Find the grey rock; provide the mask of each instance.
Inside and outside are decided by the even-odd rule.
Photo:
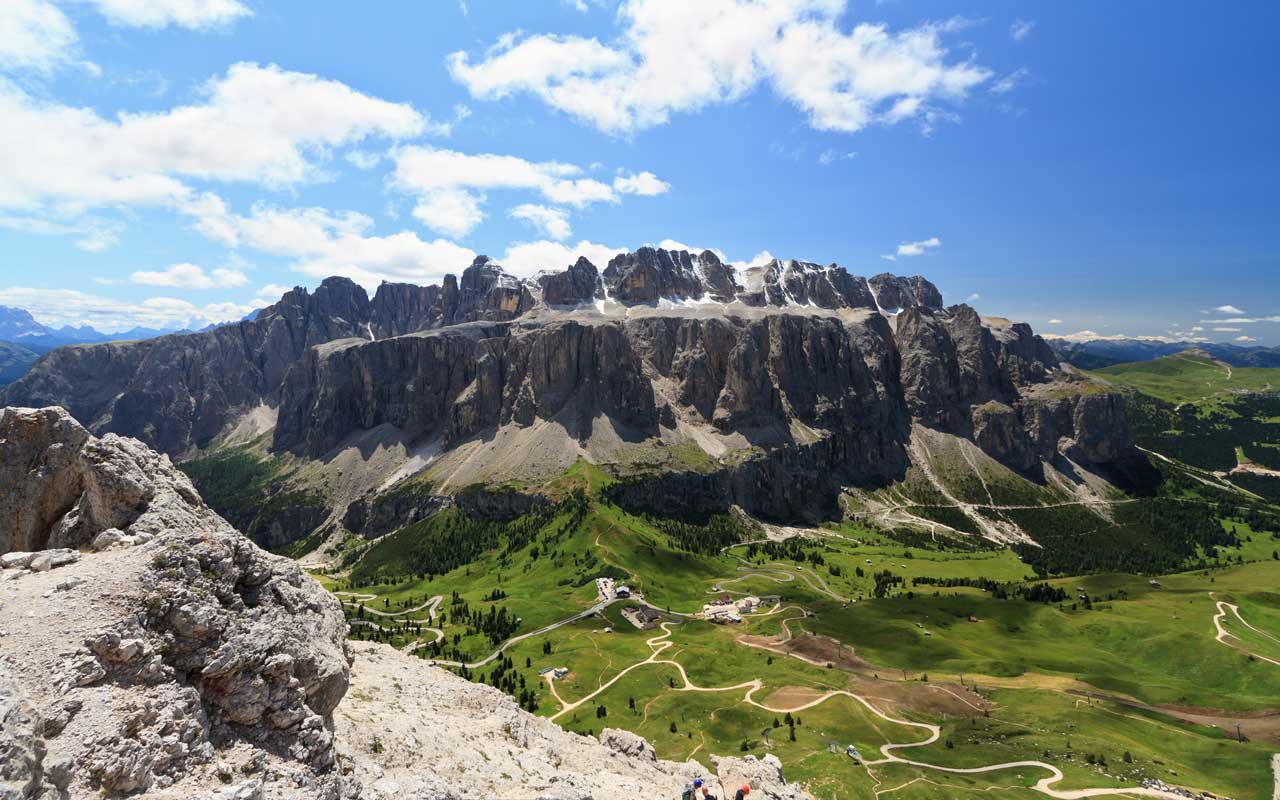
[[[917,307],[935,309],[943,307],[942,295],[933,284],[921,276],[896,276],[889,273],[882,273],[869,279],[868,283],[878,305],[885,310],[896,310]]]
[[[543,303],[553,306],[570,306],[591,302],[603,295],[603,289],[597,269],[585,256],[580,258],[564,272],[543,274],[538,277],[537,281],[541,288]]]
[[[124,541],[126,535],[118,529],[114,528],[109,528],[96,535],[92,541],[91,545],[91,549],[95,551],[101,551]]]
[[[11,551],[0,556],[0,568],[9,569],[15,569],[27,568],[35,557],[37,553],[22,551]]]

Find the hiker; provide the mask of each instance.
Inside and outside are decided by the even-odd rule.
[[[718,800],[715,796],[709,793],[708,787],[704,785],[701,789],[702,796],[702,800]]]
[[[750,786],[745,784],[735,794],[735,800],[744,800],[750,792]]]
[[[697,777],[692,784],[686,784],[681,796],[681,800],[696,800],[696,791],[703,786],[703,782],[701,778]]]

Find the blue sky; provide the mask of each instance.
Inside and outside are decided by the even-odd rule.
[[[673,0],[331,4],[251,0],[6,0],[0,27],[0,303],[28,307],[42,322],[89,322],[103,329],[193,324],[237,317],[288,287],[343,273],[373,288],[381,279],[433,282],[485,252],[522,274],[562,268],[582,252],[602,266],[611,251],[671,240],[747,262],[764,254],[838,263],[857,273],[924,273],[954,302],[968,301],[984,313],[1027,320],[1041,333],[1159,336],[1280,345],[1280,56],[1272,41],[1280,16],[1277,4],[858,2],[831,0]]]

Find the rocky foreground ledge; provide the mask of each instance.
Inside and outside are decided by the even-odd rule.
[[[364,644],[352,650],[339,604],[293,562],[260,550],[205,505],[184,474],[138,441],[111,435],[96,439],[61,409],[0,409],[0,798],[157,797],[249,800],[273,798],[582,798],[616,796],[674,797],[701,767],[658,760],[648,743],[624,731],[604,731],[599,740],[571,733],[520,710],[504,693],[468,682],[389,648]],[[715,764],[727,787],[748,779],[762,798],[808,797],[783,781],[777,760],[724,758]]]

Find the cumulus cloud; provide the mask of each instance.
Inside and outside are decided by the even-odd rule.
[[[1240,342],[1256,342],[1257,338],[1246,335],[1243,335],[1235,337],[1235,341]]]
[[[444,274],[464,269],[475,257],[475,251],[445,239],[423,240],[412,232],[404,231],[382,236],[372,234],[373,219],[355,212],[336,213],[322,208],[288,209],[257,203],[247,215],[235,214],[219,203],[208,207],[196,226],[215,240],[233,247],[244,246],[291,259],[293,271],[319,278],[337,275],[349,277],[369,289],[373,289],[383,280],[424,284],[439,282]]]
[[[291,288],[278,284],[266,284],[257,292],[257,297],[265,299],[276,300],[291,290]]]
[[[0,69],[17,70],[21,69],[47,73],[70,60],[78,44],[78,37],[73,25],[63,12],[46,0],[8,0],[0,17]]]
[[[0,209],[67,224],[93,209],[157,205],[197,215],[209,198],[188,183],[193,179],[285,187],[324,177],[323,161],[331,148],[375,137],[399,139],[426,133],[430,120],[407,104],[391,102],[360,93],[341,83],[268,65],[240,63],[204,84],[197,102],[156,112],[127,113],[105,119],[92,109],[36,99],[15,82],[0,77],[0,176]]]
[[[845,3],[831,0],[627,0],[616,13],[622,32],[614,43],[573,35],[508,33],[476,59],[465,52],[454,52],[446,59],[450,74],[475,97],[490,100],[526,93],[604,132],[623,135],[666,123],[672,113],[696,111],[709,104],[735,102],[762,83],[803,111],[814,129],[853,132],[872,124],[918,119],[927,125],[947,114],[939,105],[962,102],[969,90],[990,78],[990,71],[970,60],[953,59],[943,44],[943,35],[960,27],[953,22],[931,23],[896,32],[882,24],[858,23],[847,34],[837,25]]]
[[[392,186],[419,199],[414,215],[431,229],[454,236],[464,236],[483,220],[482,204],[487,200],[486,192],[500,190],[533,192],[552,204],[580,209],[595,203],[618,203],[622,194],[651,196],[668,191],[669,185],[650,172],[617,176],[612,185],[584,175],[584,170],[576,164],[556,161],[535,162],[514,156],[488,153],[471,154],[423,145],[398,147],[392,154],[395,165],[390,180]],[[567,239],[567,212],[557,211],[565,221],[556,227]],[[537,221],[527,214],[522,219]]]
[[[1213,311],[1226,314],[1238,315],[1242,315],[1246,313],[1245,311],[1233,305],[1228,304],[1214,307]]]
[[[166,329],[203,327],[209,324],[237,320],[253,310],[254,306],[223,302],[200,305],[172,297],[154,297],[136,303],[98,296],[74,290],[10,287],[0,290],[0,304],[16,306],[26,309],[38,320],[47,325],[90,325],[104,332],[117,332],[136,327]]]
[[[563,209],[527,203],[514,207],[510,212],[510,217],[526,222],[540,232],[549,237],[556,240],[563,240],[571,237],[572,231],[567,212]]]
[[[475,194],[459,189],[442,189],[427,194],[415,206],[412,212],[413,216],[430,229],[455,237],[462,237],[471,232],[485,217],[480,205],[485,199],[483,195]]]
[[[189,263],[179,263],[158,271],[134,271],[129,278],[135,284],[176,288],[201,289],[224,288],[233,288],[245,285],[248,280],[243,271],[226,268],[216,268],[209,272],[197,265]]]
[[[585,257],[599,269],[603,269],[614,256],[627,251],[627,247],[615,247],[583,240],[573,245],[545,240],[513,244],[508,247],[501,261],[504,267],[513,274],[528,277],[542,270],[561,271],[574,263],[580,257]]]
[[[980,293],[974,292],[967,296],[964,302],[969,303],[980,301],[982,297]]]
[[[1019,18],[1010,24],[1009,35],[1015,41],[1022,41],[1030,34],[1036,25],[1035,21],[1030,21]]]
[[[1053,318],[1048,320],[1047,319],[1047,324],[1054,325],[1061,324],[1064,322],[1060,319]]]
[[[898,245],[895,256],[891,257],[885,256],[889,260],[894,260],[898,257],[911,257],[923,255],[927,250],[939,248],[942,243],[938,237],[932,237],[920,241],[904,242]]]
[[[112,24],[131,27],[158,28],[173,26],[199,30],[221,27],[252,14],[249,8],[237,0],[87,0]]]
[[[651,172],[645,171],[644,172],[628,175],[620,175],[613,180],[613,188],[620,194],[631,194],[643,196],[654,196],[668,192],[671,185],[661,180]]]
[[[366,171],[374,169],[383,160],[383,155],[379,153],[356,149],[348,152],[344,157],[346,161],[354,166],[359,170]]]

